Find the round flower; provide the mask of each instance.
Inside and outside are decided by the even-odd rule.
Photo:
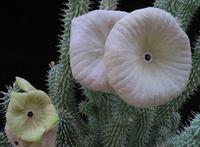
[[[172,15],[162,10],[155,8],[143,8],[145,9],[136,10],[120,19],[115,25],[109,35],[106,42],[105,59],[106,68],[110,84],[117,94],[128,104],[138,107],[145,107],[158,106],[166,103],[180,94],[187,84],[191,69],[191,51],[189,39],[182,29],[181,29],[176,20]]]
[[[114,25],[114,23],[128,13],[118,11],[96,10],[79,17],[73,19],[71,27],[70,53],[70,60],[73,77],[84,86],[93,90],[108,92],[112,91],[112,89],[109,85],[108,79],[105,70],[104,60],[105,42],[110,31]]]
[[[6,127],[10,129],[11,133],[17,138],[21,139],[22,141],[29,142],[40,142],[42,138],[43,135],[54,127],[58,124],[59,118],[53,105],[50,99],[47,94],[40,90],[30,90],[30,91],[22,93],[14,92],[11,93],[10,97],[10,101],[6,115]]]

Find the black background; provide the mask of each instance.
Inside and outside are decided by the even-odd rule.
[[[59,42],[59,38],[58,36],[62,34],[62,29],[61,25],[62,13],[61,9],[65,8],[63,4],[67,1],[63,0],[22,0],[16,1],[11,1],[1,2],[1,25],[4,25],[0,29],[1,38],[0,41],[0,91],[6,91],[6,86],[11,85],[15,78],[15,76],[19,76],[24,78],[31,82],[36,88],[41,89],[46,91],[46,81],[47,70],[49,69],[48,64],[52,61],[56,61],[59,55],[57,46]],[[185,104],[181,110],[182,116],[182,120],[183,124],[189,123],[186,121],[190,116],[192,118],[191,111],[198,112],[199,110],[200,99],[199,101],[200,92],[196,92],[188,102],[189,103]],[[131,0],[124,0],[121,1],[118,9],[130,12],[136,9],[153,6],[153,0]],[[196,38],[200,28],[200,21],[197,19],[200,18],[200,11],[198,11],[187,33],[193,45]],[[97,0],[93,2],[91,9],[98,9],[98,2]],[[1,120],[1,126],[4,124],[3,117]]]

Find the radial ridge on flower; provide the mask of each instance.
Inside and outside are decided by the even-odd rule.
[[[114,25],[116,21],[117,21],[128,13],[124,12],[117,11],[99,10],[95,10],[79,17],[73,19],[71,27],[70,53],[70,60],[73,77],[84,86],[90,89],[100,91],[108,92],[113,91],[109,85],[109,84],[105,70],[104,61],[105,42],[110,31]]]
[[[59,118],[53,105],[48,95],[44,92],[40,90],[29,90],[31,91],[21,93],[19,92],[12,92],[10,96],[10,101],[6,115],[6,126],[15,137],[21,139],[22,141],[29,142],[40,142],[42,138],[43,135],[54,127],[58,124]]]
[[[5,132],[9,141],[10,141],[13,146],[14,147],[53,147],[57,146],[55,144],[56,138],[58,127],[59,126],[56,126],[44,134],[41,141],[39,142],[27,142],[20,139],[14,136],[8,127],[5,127]]]
[[[128,104],[138,107],[149,107],[162,105],[173,99],[183,91],[188,81],[191,69],[191,61],[192,63],[190,43],[188,38],[184,31],[180,27],[175,18],[169,13],[157,8],[152,8],[147,8],[136,10],[126,15],[117,22],[111,31],[106,41],[105,58],[106,71],[108,75],[110,84],[117,94]]]

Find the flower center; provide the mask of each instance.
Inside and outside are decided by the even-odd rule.
[[[32,111],[28,111],[27,114],[28,117],[33,117],[33,115],[34,115]]]
[[[152,56],[151,53],[147,52],[145,53],[144,54],[144,61],[148,63],[149,62],[152,60]]]
[[[14,141],[15,146],[16,145],[19,145],[19,142],[18,141]]]

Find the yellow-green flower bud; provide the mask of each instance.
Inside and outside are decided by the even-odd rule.
[[[21,89],[22,90],[27,92],[31,90],[35,90],[36,88],[32,86],[29,82],[22,78],[18,77],[16,77],[15,85]]]

